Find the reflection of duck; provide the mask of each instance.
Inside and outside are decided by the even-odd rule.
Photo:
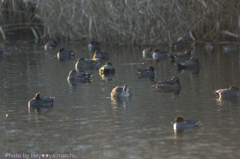
[[[178,68],[177,71],[183,74],[187,74],[198,75],[201,69],[202,68]]]
[[[70,49],[66,50],[62,47],[60,49],[59,47],[59,52],[57,54],[58,59],[61,60],[68,59],[74,56],[75,52],[75,51]]]
[[[153,52],[152,48],[148,48],[150,49],[146,49],[142,51],[143,55],[143,58],[152,58]]]
[[[191,57],[191,52],[188,50],[187,50],[184,52],[171,54],[170,57],[173,61],[174,61],[189,60]]]
[[[236,97],[240,97],[240,92],[239,88],[235,86],[231,86],[230,88],[215,90],[214,92],[217,96],[217,97],[221,99],[221,98]]]
[[[90,51],[94,51],[98,49],[100,49],[101,45],[99,42],[95,41],[91,41],[88,45],[88,47]]]
[[[130,104],[131,98],[132,97],[117,98],[119,97],[111,97],[111,105],[115,107],[115,108],[118,107],[126,107]]]
[[[198,120],[192,119],[185,119],[181,116],[177,116],[175,119],[174,123],[173,124],[173,129],[176,130],[181,130],[192,129],[198,126],[200,122]]]
[[[55,98],[56,97],[40,97],[40,93],[36,93],[35,97],[28,102],[28,107],[49,107],[53,106],[53,102]]]
[[[190,60],[185,60],[177,63],[177,66],[180,68],[200,68],[201,66],[200,62],[199,64],[199,59],[195,57],[191,57]]]
[[[67,80],[70,81],[70,80],[83,81],[89,80],[89,79],[91,75],[91,74],[84,72],[78,72],[75,70],[71,70],[69,73]]]
[[[156,74],[156,73],[155,69],[151,66],[146,69],[137,69],[137,76],[140,78],[154,78]]]
[[[99,70],[99,74],[101,75],[114,74],[115,74],[115,68],[113,67],[111,62],[106,62],[106,64],[102,66]]]
[[[122,86],[124,87],[120,86],[116,86],[115,89],[114,87],[111,93],[111,97],[130,97],[133,95],[130,93],[129,86],[127,85]]]
[[[167,51],[160,51],[159,49],[155,49],[152,56],[154,60],[155,59],[159,59],[166,58],[167,54]]]
[[[76,63],[75,66],[76,70],[81,71],[89,70],[98,69],[99,67],[99,62],[93,60],[81,58],[79,58]]]
[[[53,49],[57,46],[57,42],[54,40],[50,40],[45,44],[44,49],[47,50]]]

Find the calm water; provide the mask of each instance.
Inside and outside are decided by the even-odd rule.
[[[6,153],[17,154],[23,158],[23,153],[29,155],[34,154],[74,154],[76,158],[106,159],[115,158],[119,159],[128,158],[220,158],[240,158],[240,152],[240,126],[240,106],[239,100],[222,101],[217,99],[213,93],[214,89],[225,88],[233,85],[240,86],[240,60],[238,50],[227,54],[222,52],[222,46],[218,45],[213,53],[209,53],[204,49],[204,45],[196,45],[194,56],[198,57],[202,66],[199,73],[193,73],[185,71],[179,72],[175,64],[170,62],[170,58],[159,61],[147,60],[142,58],[143,47],[107,46],[102,48],[110,53],[110,60],[116,69],[115,75],[109,80],[99,77],[98,70],[86,71],[93,74],[90,83],[79,83],[75,85],[70,85],[67,80],[68,72],[73,69],[78,57],[91,58],[93,54],[88,51],[87,45],[73,44],[63,44],[57,45],[76,50],[76,58],[65,61],[58,61],[56,56],[58,48],[47,52],[43,50],[43,44],[27,44],[16,43],[12,44],[0,44],[0,49],[8,53],[0,62],[0,104],[1,108],[0,127],[0,156],[4,157]],[[165,80],[177,76],[183,84],[183,90],[178,94],[156,92],[152,87],[153,82],[147,79],[136,79],[136,68],[145,68],[152,65],[156,69],[157,75],[155,81]],[[201,120],[201,125],[198,129],[177,134],[174,134],[171,123],[178,114],[188,118]],[[38,91],[44,96],[55,96],[54,108],[35,110],[27,108],[27,103]],[[110,93],[114,86],[128,84],[133,95],[130,101],[121,101],[111,100]]]

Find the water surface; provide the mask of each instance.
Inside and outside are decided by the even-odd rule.
[[[45,51],[42,44],[33,44],[12,43],[10,44],[1,44],[0,49],[8,53],[0,61],[0,103],[1,107],[0,128],[0,154],[3,158],[6,153],[17,154],[58,154],[72,153],[78,158],[189,158],[236,158],[240,156],[239,117],[240,113],[239,100],[218,100],[213,93],[214,89],[226,88],[232,85],[240,86],[240,60],[238,51],[226,53],[222,51],[222,45],[216,45],[214,53],[209,53],[204,49],[204,45],[197,45],[193,55],[199,58],[202,67],[199,72],[183,71],[178,71],[175,63],[171,63],[169,57],[163,60],[157,61],[150,59],[143,59],[141,51],[147,47],[135,47],[107,45],[102,48],[110,53],[110,59],[117,72],[108,80],[98,75],[98,70],[86,71],[92,74],[91,83],[79,83],[72,85],[68,83],[67,78],[69,71],[73,69],[78,57],[91,58],[93,53],[88,51],[87,45],[79,44],[59,44],[57,49]],[[146,79],[138,79],[136,75],[136,68],[146,68],[152,65],[156,70],[157,76],[154,81],[165,80],[177,76],[183,84],[183,88],[179,94],[157,92],[152,88],[153,81]],[[201,120],[201,126],[195,130],[174,134],[171,123],[178,114],[188,118]],[[27,103],[38,91],[44,96],[55,96],[54,107],[40,110],[28,109]],[[117,101],[110,98],[110,93],[114,86],[128,84],[133,95],[130,100]],[[75,58],[64,61],[59,61],[56,56],[58,48],[62,46],[67,49],[73,49],[77,51]],[[161,49],[168,50],[168,46]]]

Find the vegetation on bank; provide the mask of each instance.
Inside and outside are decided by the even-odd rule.
[[[36,38],[52,38],[65,41],[79,41],[84,40],[89,41],[92,39],[103,42],[123,44],[132,44],[151,45],[163,43],[170,43],[182,39],[182,41],[238,41],[240,30],[240,0],[234,0],[231,1],[225,0],[218,1],[214,0],[74,0],[70,1],[62,0],[55,1],[37,0],[3,0],[0,5],[2,17],[0,23],[3,32],[24,27],[31,29]]]

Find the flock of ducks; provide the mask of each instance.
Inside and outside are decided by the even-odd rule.
[[[88,46],[89,50],[95,51],[93,58],[91,59],[78,58],[78,59],[75,65],[75,70],[70,71],[67,79],[70,83],[87,81],[92,75],[84,71],[88,70],[99,69],[99,74],[107,75],[115,73],[115,69],[112,64],[109,60],[109,54],[106,52],[100,50],[100,42],[92,41]],[[150,48],[143,50],[143,58],[161,59],[169,56],[173,62],[174,61],[179,69],[200,69],[201,65],[198,58],[191,56],[191,52],[187,50],[184,52],[173,53],[169,55],[167,51],[163,51],[155,49]],[[178,77],[173,77],[170,79],[158,82],[154,82],[154,87],[158,90],[165,92],[170,92],[179,93],[183,86]],[[54,97],[40,97],[40,93],[36,93],[35,97],[28,102],[28,108],[32,107],[36,108],[53,106]],[[177,116],[173,124],[173,130],[181,130],[190,128],[194,128],[199,125],[200,121],[196,120],[185,119],[181,116]],[[230,88],[215,90],[214,92],[218,98],[225,98],[240,97],[240,92],[239,88],[235,86],[231,86]],[[123,86],[117,86],[113,88],[111,93],[111,97],[118,98],[124,98],[132,96],[128,84]],[[155,69],[151,66],[147,67],[149,68],[137,69],[137,76],[140,78],[147,78],[151,79],[155,77],[156,73]],[[57,54],[58,59],[61,60],[74,56],[75,50],[65,50],[64,48],[60,48]],[[43,47],[47,50],[55,48],[58,44],[53,40],[51,40]],[[178,49],[183,50],[185,45],[181,42],[177,42],[172,44],[172,48],[174,51]],[[214,46],[212,44],[208,44],[204,47],[212,52],[214,50]],[[100,66],[102,62],[107,62],[101,68]]]

